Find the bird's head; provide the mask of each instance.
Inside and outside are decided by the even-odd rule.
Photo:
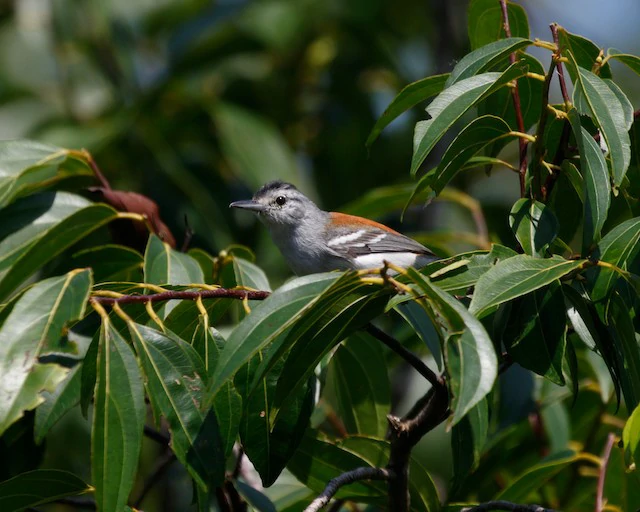
[[[257,214],[260,219],[267,225],[296,225],[307,215],[318,211],[317,206],[293,185],[282,181],[273,181],[264,185],[256,192],[251,200],[238,201],[231,203],[229,207],[249,210]]]

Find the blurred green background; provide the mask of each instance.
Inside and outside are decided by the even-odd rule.
[[[263,182],[277,178],[293,182],[327,209],[347,210],[369,215],[411,234],[445,254],[479,248],[471,236],[477,230],[469,211],[453,201],[440,201],[412,208],[401,225],[398,215],[410,190],[409,166],[414,122],[426,116],[419,107],[389,125],[368,154],[364,143],[376,119],[403,86],[425,76],[446,72],[468,51],[466,28],[466,0],[100,0],[0,0],[0,139],[30,138],[68,148],[88,148],[114,188],[141,192],[159,203],[161,214],[181,245],[186,230],[185,217],[195,233],[191,245],[216,253],[232,244],[248,244],[276,286],[290,274],[265,232],[248,213],[228,210],[230,201],[248,198]],[[554,21],[604,47],[612,46],[630,53],[640,54],[640,1],[615,0],[605,5],[594,0],[522,0],[530,18],[532,37],[550,40],[548,24]],[[482,204],[491,241],[510,242],[506,214],[518,195],[517,177],[508,170],[495,169],[490,178],[481,173],[461,174],[455,185]],[[88,462],[73,459],[74,448],[88,450],[86,422],[68,419],[58,427],[59,442],[49,445],[47,457],[88,478]],[[428,437],[424,463],[446,483],[450,469],[449,447],[439,430]],[[164,501],[166,511],[190,501],[190,490],[184,475],[176,467],[171,501]],[[637,79],[611,63],[636,109],[640,103]],[[409,403],[423,391],[417,381],[406,399]],[[515,144],[505,149],[505,158],[515,158]],[[547,68],[549,53],[536,53]],[[151,460],[156,456],[151,445],[146,454]],[[426,168],[438,162],[433,155]]]

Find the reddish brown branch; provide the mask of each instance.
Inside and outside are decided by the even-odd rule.
[[[523,198],[526,193],[527,150],[528,144],[527,139],[521,137],[519,140],[519,158],[520,162],[519,169],[520,194]],[[525,134],[525,128],[518,85],[518,81],[514,79],[514,85],[511,91],[514,107],[518,131]],[[508,15],[507,0],[499,0],[501,8],[502,14],[504,31],[507,38],[511,37],[511,33]],[[509,60],[511,64],[515,63],[517,59],[515,52],[510,54]]]
[[[615,442],[616,437],[613,433],[609,433],[607,439],[604,450],[603,449],[602,461],[600,467],[597,488],[596,503],[595,512],[602,512],[604,509],[604,487],[606,476],[607,468],[613,445]]]
[[[558,28],[558,24],[553,22],[550,26],[554,42],[557,48],[554,58],[556,60],[559,82],[563,99],[566,105],[571,104],[571,100],[569,96],[565,80],[563,64],[559,59],[561,58],[561,53],[559,41]]]
[[[159,302],[171,300],[192,300],[214,298],[228,298],[242,300],[264,300],[270,295],[269,291],[217,288],[216,289],[195,291],[169,291],[160,293],[140,295],[125,295],[118,297],[92,296],[91,301],[104,305],[139,303],[155,302]]]

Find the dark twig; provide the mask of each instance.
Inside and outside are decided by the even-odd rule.
[[[189,223],[186,213],[184,217],[185,227],[185,233],[183,243],[181,248],[181,252],[187,252],[192,240],[194,232]]]
[[[267,291],[236,289],[217,288],[197,291],[169,291],[155,294],[125,295],[118,297],[92,296],[91,301],[104,305],[138,303],[159,302],[177,299],[180,300],[190,300],[214,298],[229,298],[241,300],[265,300],[271,293]]]
[[[54,501],[56,503],[66,505],[80,509],[97,510],[96,502],[92,499],[88,498],[78,498],[68,497],[66,498],[60,498]]]
[[[170,437],[146,425],[144,427],[144,435],[150,439],[164,446],[168,446],[170,442]]]
[[[389,480],[391,476],[388,470],[383,468],[361,467],[344,473],[330,480],[321,494],[306,508],[304,512],[317,512],[325,507],[342,486],[358,481],[365,480]]]
[[[155,469],[147,479],[140,494],[134,503],[134,508],[139,509],[148,492],[158,483],[163,475],[168,469],[171,464],[177,459],[173,452],[167,452],[163,458],[159,462]]]
[[[484,512],[495,511],[520,512],[556,512],[552,509],[548,509],[538,505],[529,505],[517,504],[500,500],[496,500],[470,507],[463,508],[460,512]]]
[[[399,342],[394,338],[372,324],[368,323],[365,327],[365,331],[373,336],[399,355],[429,382],[434,386],[437,386],[441,384],[438,376],[419,358],[414,354],[408,350]]]
[[[604,487],[607,469],[612,449],[616,439],[616,437],[613,433],[609,433],[607,439],[604,450],[603,449],[602,459],[600,467],[597,488],[596,503],[595,512],[603,512],[605,504],[604,493]]]
[[[557,66],[559,81],[563,99],[566,105],[570,105],[571,101],[568,92],[564,75],[564,71],[563,66],[561,61],[557,61]],[[554,23],[550,25],[550,27],[554,42],[557,48],[557,59],[559,59],[561,55],[560,48],[558,32],[558,25]]]
[[[526,192],[525,188],[527,164],[527,151],[528,141],[522,137],[519,140],[519,155],[520,161],[519,170],[520,192],[521,197],[524,197]],[[525,128],[521,105],[517,80],[514,80],[514,85],[511,91],[517,123],[518,131],[525,134]],[[504,31],[507,38],[511,37],[511,33],[508,14],[507,0],[499,0],[501,8],[502,14]],[[515,52],[509,56],[511,65],[515,63],[517,59]]]

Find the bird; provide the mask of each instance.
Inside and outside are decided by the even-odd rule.
[[[233,202],[228,206],[253,212],[268,229],[272,239],[293,272],[299,276],[336,270],[355,270],[379,268],[388,262],[404,268],[411,266],[420,268],[439,258],[429,249],[412,239],[382,224],[362,217],[336,212],[328,212],[321,209],[293,185],[280,180],[265,183],[254,195],[252,199]]]

